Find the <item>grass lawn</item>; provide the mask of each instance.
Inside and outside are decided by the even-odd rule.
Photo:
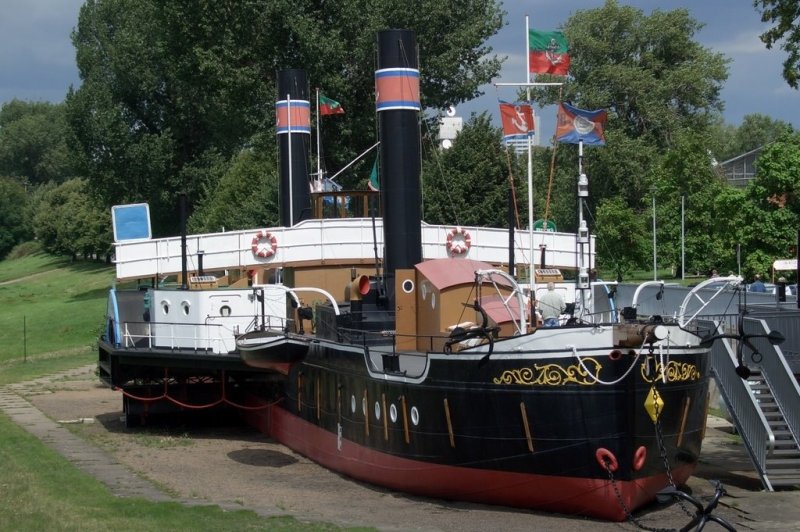
[[[290,517],[263,518],[250,511],[225,512],[216,506],[187,507],[177,503],[157,503],[144,500],[115,497],[105,486],[76,468],[68,461],[0,413],[0,531],[51,530],[114,531],[205,531],[273,530],[278,531],[322,531],[341,530],[335,525],[302,523]],[[114,267],[95,263],[74,263],[39,253],[0,262],[0,385],[33,379],[40,376],[93,363],[97,360],[96,341],[104,320],[107,292],[114,278]]]
[[[0,262],[0,289],[0,337],[3,341],[0,345],[0,364],[44,354],[62,353],[72,355],[93,345],[103,324],[107,294],[114,275],[113,267],[97,263],[70,263],[65,260],[54,259],[42,254],[37,254],[17,259],[7,260]]]

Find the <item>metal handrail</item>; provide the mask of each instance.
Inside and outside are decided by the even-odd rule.
[[[771,392],[796,443],[800,441],[800,386],[794,376],[780,348],[771,344],[765,337],[755,337],[750,340],[757,351],[747,350],[747,363],[759,368]],[[770,329],[765,320],[746,317],[744,321],[745,332],[761,335],[769,335]]]
[[[766,458],[774,450],[775,436],[758,404],[757,400],[746,382],[736,372],[737,363],[736,356],[729,340],[724,339],[714,342],[711,351],[712,362],[711,366],[712,372],[726,405],[733,422],[740,434],[755,468],[768,491],[773,491],[766,472]]]

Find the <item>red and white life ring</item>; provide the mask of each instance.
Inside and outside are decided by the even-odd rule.
[[[471,237],[469,233],[459,226],[449,231],[447,238],[446,246],[448,253],[455,255],[459,255],[467,253],[471,247]]]
[[[267,231],[265,230],[260,230],[253,238],[251,244],[251,248],[254,255],[258,257],[267,258],[275,255],[278,245],[276,237]],[[262,246],[262,240],[266,242]]]

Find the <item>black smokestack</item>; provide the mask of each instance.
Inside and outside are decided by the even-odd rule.
[[[387,286],[392,301],[395,269],[412,268],[422,260],[421,245],[421,195],[420,130],[418,114],[420,110],[419,77],[415,32],[408,30],[387,30],[378,33],[378,58],[375,76],[376,88],[376,104],[379,122],[380,156],[380,185],[385,249],[384,258]]]
[[[298,69],[286,69],[277,72],[278,101],[276,105],[280,182],[280,223],[284,226],[291,226],[302,220],[310,217],[309,156],[310,130],[310,109],[308,83],[305,71]]]

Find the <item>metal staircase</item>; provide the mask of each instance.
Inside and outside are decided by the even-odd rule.
[[[746,381],[741,381],[749,387],[753,394],[773,436],[772,450],[766,455],[765,470],[768,480],[772,488],[800,485],[800,447],[795,439],[763,374],[759,371],[755,371]]]
[[[752,373],[744,380],[735,372],[738,364],[735,343],[727,340],[716,341],[712,349],[712,373],[722,396],[725,401],[734,424],[766,489],[773,492],[776,488],[800,487],[800,387],[779,347],[770,344],[765,337],[769,332],[769,328],[763,319],[744,318],[744,333],[756,336],[749,339],[755,350],[744,347],[743,360]]]

